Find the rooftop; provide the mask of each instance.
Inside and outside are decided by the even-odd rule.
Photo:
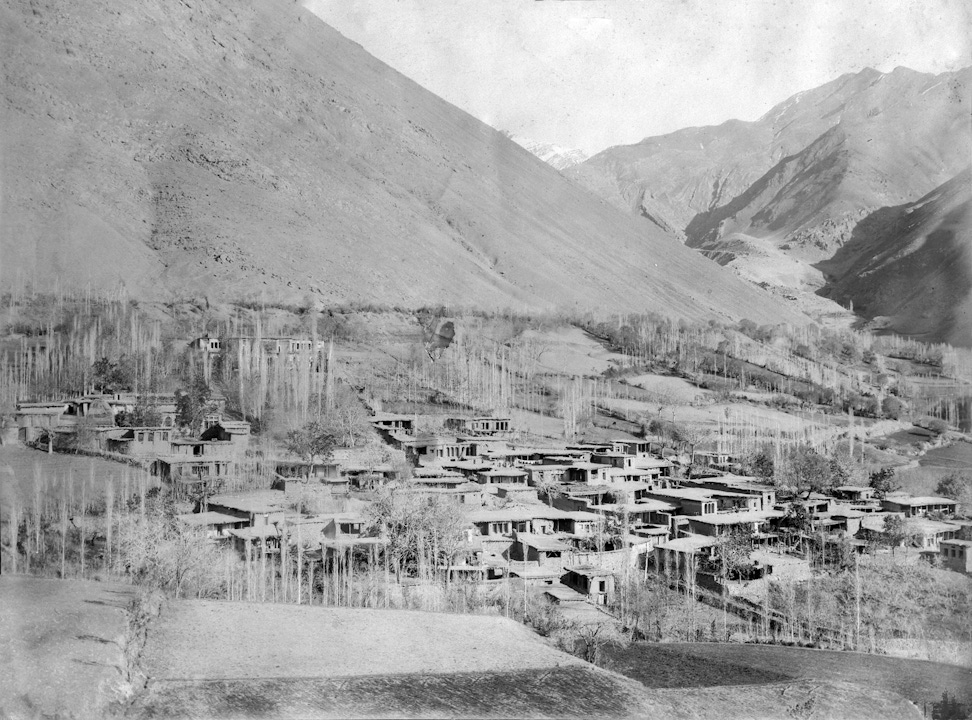
[[[564,570],[588,577],[602,577],[612,575],[615,573],[605,568],[589,564],[584,564],[565,568]]]
[[[687,519],[691,522],[698,522],[709,525],[722,526],[753,522],[762,522],[770,519],[783,517],[785,513],[778,511],[771,511],[766,511],[733,512],[696,516],[691,516]]]
[[[198,526],[229,524],[234,524],[244,522],[241,518],[213,511],[206,512],[182,514],[176,516],[177,520],[187,525]]]
[[[538,503],[527,506],[519,505],[502,508],[480,508],[466,513],[466,519],[472,523],[512,521],[521,521],[535,519],[569,519],[572,514],[559,509]]]
[[[713,546],[718,543],[717,539],[713,537],[697,535],[689,535],[687,536],[675,539],[657,545],[654,547],[663,549],[686,553],[694,553],[704,548]]]
[[[911,506],[915,506],[941,504],[947,504],[956,505],[958,502],[950,498],[931,496],[905,497],[901,496],[891,496],[886,499],[900,505]]]
[[[559,540],[557,536],[517,532],[516,539],[522,543],[543,552],[567,552],[572,550],[573,548]]]

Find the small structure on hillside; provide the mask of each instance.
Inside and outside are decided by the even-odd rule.
[[[517,532],[515,536],[517,542],[513,546],[510,551],[511,559],[537,563],[540,567],[562,567],[566,555],[572,552],[573,548],[551,535]]]
[[[106,451],[139,458],[149,458],[163,456],[170,454],[174,430],[170,427],[151,426],[153,427],[135,427],[119,430],[116,434],[105,439]]]
[[[414,434],[415,429],[414,424],[414,418],[411,416],[388,413],[377,413],[369,419],[372,424],[377,430],[389,433],[401,434],[410,436]]]
[[[450,417],[445,419],[445,427],[461,434],[480,436],[493,436],[510,432],[511,426],[511,418],[505,417],[479,416],[481,417]]]
[[[968,540],[949,539],[940,541],[939,546],[939,556],[944,567],[950,570],[967,574],[972,574],[972,541]]]
[[[213,511],[177,515],[175,520],[186,527],[204,530],[208,539],[229,539],[231,531],[247,527],[249,520],[236,516]]]
[[[613,572],[594,565],[579,565],[566,568],[566,574],[562,577],[561,582],[568,587],[587,596],[594,604],[605,605],[614,592],[615,578]]]

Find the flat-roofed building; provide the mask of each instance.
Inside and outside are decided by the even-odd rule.
[[[954,514],[958,507],[958,503],[950,498],[931,496],[921,496],[915,497],[900,495],[893,495],[885,498],[882,502],[883,509],[890,512],[901,512],[907,518],[926,515],[932,512],[937,512],[949,515]]]
[[[952,539],[940,540],[939,547],[939,556],[944,567],[950,570],[967,574],[972,574],[972,541],[968,540]]]

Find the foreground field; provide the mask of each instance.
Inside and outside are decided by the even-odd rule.
[[[651,643],[636,643],[625,649],[609,651],[607,667],[638,680],[650,687],[667,688],[680,687],[685,688],[805,680],[847,682],[879,692],[895,693],[919,705],[940,700],[944,691],[964,702],[972,702],[972,670],[943,664],[875,655],[766,645],[698,643],[657,644]]]
[[[142,666],[149,678],[146,689],[128,710],[134,718],[463,717],[794,718],[854,718],[921,717],[915,706],[892,694],[842,683],[822,683],[806,679],[777,683],[784,675],[762,674],[757,685],[742,687],[693,687],[690,691],[650,688],[618,674],[592,666],[553,648],[520,625],[501,617],[439,614],[422,612],[186,601],[170,603],[149,634]]]
[[[0,717],[102,717],[110,704],[124,699],[126,670],[124,651],[128,615],[126,611],[135,593],[132,587],[92,582],[45,580],[20,576],[3,575],[0,581]]]

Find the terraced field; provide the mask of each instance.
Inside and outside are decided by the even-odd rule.
[[[850,683],[879,692],[894,693],[919,705],[940,700],[944,691],[964,702],[972,702],[972,670],[950,665],[867,654],[764,645],[699,643],[658,644],[653,643],[636,643],[625,649],[609,649],[605,666],[653,688],[683,688],[772,683],[799,680]]]

